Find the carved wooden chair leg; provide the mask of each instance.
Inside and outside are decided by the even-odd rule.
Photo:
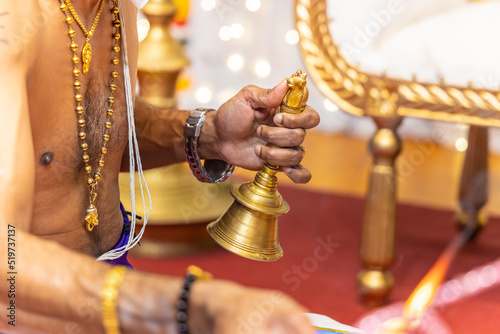
[[[357,279],[358,291],[362,298],[363,303],[368,306],[374,307],[382,304],[391,290],[394,283],[392,276],[388,269],[394,260],[396,212],[396,175],[395,160],[401,149],[401,141],[396,132],[397,126],[401,123],[399,119],[381,119],[375,119],[378,128],[370,143],[370,148],[373,155],[373,163],[370,174],[369,188],[367,192],[360,248],[360,256],[363,268],[359,273]]]
[[[468,147],[463,165],[462,176],[460,184],[459,197],[460,211],[457,216],[457,225],[460,230],[469,225],[474,229],[469,240],[474,240],[478,233],[487,224],[487,219],[484,213],[481,209],[486,203],[488,198],[488,127],[470,126],[469,132]]]

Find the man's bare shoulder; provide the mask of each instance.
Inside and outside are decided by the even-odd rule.
[[[37,44],[36,39],[43,29],[58,13],[58,2],[51,0],[25,0],[21,1],[4,1],[0,2],[0,59],[5,67],[4,69],[8,69],[8,66],[16,65],[16,67],[27,65],[32,58]]]

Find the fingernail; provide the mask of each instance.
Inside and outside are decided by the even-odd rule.
[[[279,85],[283,85],[287,82],[288,78],[283,78],[285,79],[282,79],[278,85],[275,87],[281,86]]]
[[[256,131],[256,133],[260,138],[262,134],[262,126],[259,126]]]
[[[274,123],[277,125],[281,125],[283,121],[283,115],[279,113],[280,114],[275,115],[274,118]]]
[[[257,145],[255,148],[255,154],[259,157],[261,157],[262,147],[261,145]]]

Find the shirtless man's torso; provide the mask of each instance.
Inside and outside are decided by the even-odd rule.
[[[78,135],[71,43],[60,0],[0,1],[0,190],[0,275],[12,270],[7,267],[7,229],[15,229],[15,269],[17,273],[15,303],[19,321],[14,328],[1,320],[1,333],[60,333],[64,332],[103,333],[101,292],[111,265],[94,260],[117,244],[122,231],[123,220],[119,204],[118,173],[128,168],[128,152],[124,153],[128,140],[128,124],[126,115],[122,50],[118,57],[114,110],[105,159],[97,189],[96,205],[100,223],[90,232],[84,227],[89,201],[89,191]],[[301,148],[306,130],[319,124],[319,115],[308,106],[302,114],[281,116],[279,106],[287,88],[284,80],[272,90],[248,85],[217,110],[208,114],[199,137],[198,154],[203,159],[220,159],[241,167],[258,170],[264,161],[285,167],[282,171],[295,182],[305,183],[311,178],[310,172],[300,164],[303,157]],[[116,311],[122,333],[176,333],[176,302],[182,279],[155,275],[128,270],[117,292]],[[104,0],[103,11],[91,40],[92,54],[89,71],[78,76],[84,109],[86,140],[89,146],[90,164],[95,171],[102,144],[113,55],[113,0]],[[248,318],[260,303],[268,302],[269,291],[246,288],[230,282],[211,280],[197,282],[192,287],[189,299],[189,325],[192,333],[235,333],[242,319]],[[183,130],[189,111],[156,109],[137,98],[134,104],[137,136],[144,168],[150,168],[181,162],[185,159]],[[313,334],[301,305],[282,295],[273,306],[275,310],[248,334],[265,333]],[[119,9],[127,28],[121,32],[120,48],[126,35],[132,88],[136,85],[138,46],[136,27],[137,8],[128,0],[119,0]],[[91,28],[100,0],[72,0],[83,26]],[[4,309],[12,303],[7,280],[0,279],[0,307]],[[83,30],[73,21],[79,57],[85,41]],[[81,59],[77,66],[81,70]]]
[[[34,40],[33,51],[36,56],[27,74],[27,92],[35,155],[35,191],[32,220],[30,232],[43,238],[56,241],[73,250],[96,257],[113,247],[119,239],[123,224],[119,203],[119,192],[117,180],[124,150],[128,139],[122,61],[117,66],[119,75],[116,79],[117,88],[114,94],[116,101],[113,106],[112,126],[109,132],[108,151],[97,189],[98,194],[96,203],[101,223],[91,233],[83,227],[89,200],[89,189],[84,171],[75,109],[72,52],[69,47],[68,25],[64,22],[65,14],[59,10],[59,1],[47,1],[47,5],[54,8],[39,8],[49,16],[42,30]],[[80,73],[77,79],[81,84],[80,92],[83,96],[84,116],[86,123],[85,130],[89,147],[90,164],[95,171],[100,153],[108,103],[110,76],[112,70],[113,24],[114,14],[110,12],[113,3],[106,0],[95,32],[90,41],[93,51],[88,73]],[[129,1],[121,1],[120,11],[127,19],[127,32],[128,56],[132,74],[136,72],[137,44],[135,23],[136,9]],[[99,6],[99,1],[88,10],[85,2],[75,1],[74,6],[78,13],[88,12],[90,15],[78,15],[89,31]],[[74,21],[71,25],[76,32],[75,41],[78,45],[78,56],[85,42],[85,35]],[[135,87],[135,75],[132,76],[132,87]],[[119,60],[123,58],[123,49],[119,54]],[[81,69],[81,60],[76,66]]]

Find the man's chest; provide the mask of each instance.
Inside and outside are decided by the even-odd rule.
[[[86,38],[83,29],[73,20],[70,25],[66,20],[69,15],[60,11],[44,27],[36,44],[36,57],[28,76],[28,98],[35,149],[35,153],[40,156],[47,152],[59,153],[59,162],[68,167],[78,169],[83,165],[82,157],[86,150],[92,164],[97,165],[102,156],[102,152],[111,153],[115,160],[120,157],[127,140],[127,128],[124,86],[122,33],[117,37],[117,24],[115,16],[105,4],[94,34],[90,39]],[[91,55],[87,72],[83,73],[83,59],[90,54],[82,50],[87,43],[91,46]]]

